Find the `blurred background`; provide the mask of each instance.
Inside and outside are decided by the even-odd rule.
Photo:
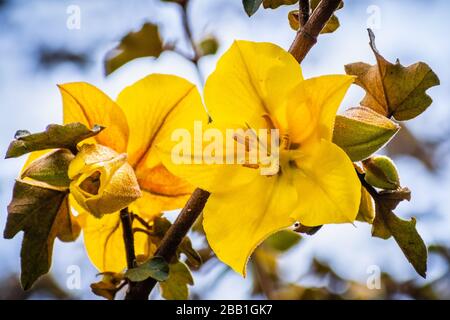
[[[198,270],[194,272],[195,286],[191,288],[191,298],[212,299],[288,298],[292,299],[359,298],[366,299],[399,298],[450,299],[450,161],[450,84],[450,43],[447,38],[450,25],[450,3],[445,0],[415,1],[347,0],[343,9],[337,12],[342,26],[332,35],[322,35],[302,64],[305,77],[344,72],[344,65],[356,61],[374,63],[374,57],[368,45],[367,26],[374,29],[379,50],[391,62],[398,57],[404,66],[423,60],[438,74],[442,84],[427,91],[434,101],[428,111],[411,121],[385,152],[393,157],[399,169],[402,184],[412,189],[412,202],[402,204],[395,212],[403,218],[416,217],[418,231],[431,247],[426,281],[417,275],[393,239],[383,240],[371,237],[370,225],[359,223],[352,225],[326,225],[313,236],[304,236],[297,244],[268,255],[262,251],[258,258],[263,268],[250,268],[250,274],[245,280],[212,257]],[[144,22],[158,23],[162,39],[190,56],[192,49],[184,33],[178,5],[157,0],[70,0],[42,0],[38,1],[0,0],[0,154],[4,154],[17,129],[26,129],[32,132],[42,131],[48,123],[60,123],[62,118],[61,100],[55,84],[76,81],[88,81],[115,98],[122,88],[151,73],[159,72],[180,75],[201,86],[201,82],[195,65],[175,52],[166,51],[158,58],[143,58],[132,61],[106,77],[103,62],[105,56],[127,32],[139,30]],[[260,10],[251,18],[247,17],[240,0],[191,0],[188,10],[194,40],[199,41],[206,36],[215,36],[219,43],[218,54],[203,57],[198,64],[204,78],[213,71],[218,57],[237,39],[273,42],[288,49],[295,35],[288,22],[287,13],[296,7],[283,7],[276,10]],[[99,279],[85,252],[81,237],[74,243],[55,242],[53,262],[50,274],[41,279],[31,291],[23,293],[17,279],[20,268],[21,233],[12,240],[0,239],[0,299],[97,299],[88,286]],[[0,230],[4,228],[14,181],[25,160],[20,159],[0,160]],[[355,107],[363,96],[363,90],[353,86],[341,108]],[[72,28],[67,24],[74,7],[80,9],[80,28]],[[372,275],[381,275],[381,288],[372,288],[366,285]],[[79,286],[68,283],[75,269],[80,271],[81,281]],[[193,235],[194,245],[200,249],[205,245],[202,237]]]

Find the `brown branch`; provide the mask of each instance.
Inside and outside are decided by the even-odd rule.
[[[197,188],[193,193],[175,221],[164,236],[159,247],[154,255],[163,257],[167,262],[171,261],[175,254],[178,247],[202,211],[209,197],[210,193],[201,189]],[[127,300],[146,300],[154,286],[156,285],[156,280],[150,278],[146,280],[135,284],[129,288],[125,298]]]
[[[132,227],[132,222],[131,217],[128,211],[128,207],[120,211],[120,218],[122,226],[123,232],[123,238],[125,247],[127,264],[128,269],[134,268],[136,265],[136,259],[134,245],[134,237]]]
[[[302,62],[306,55],[315,44],[316,44],[318,36],[328,21],[340,4],[341,0],[322,0],[313,12],[304,26],[298,31],[296,36],[289,50],[289,51],[296,59],[300,63]]]
[[[300,0],[299,3],[299,20],[300,26],[304,26],[307,22],[309,20],[310,14],[310,5],[309,0]]]

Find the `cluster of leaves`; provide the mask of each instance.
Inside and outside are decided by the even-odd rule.
[[[193,56],[183,53],[177,48],[175,44],[164,42],[159,31],[159,25],[148,22],[143,24],[141,28],[137,31],[126,34],[120,41],[118,45],[107,53],[104,60],[104,66],[105,74],[109,75],[127,63],[138,58],[151,57],[157,58],[165,51],[173,51],[181,54],[189,60],[195,63],[204,56],[213,55],[217,52],[219,45],[217,40],[214,36],[208,35],[204,35],[200,41],[196,42],[192,41]],[[164,2],[171,2],[177,4],[183,12],[183,17],[187,16],[187,11],[188,0],[161,0]],[[186,25],[189,38],[192,36],[187,20]]]
[[[31,163],[16,182],[14,186],[12,200],[8,207],[8,216],[4,234],[5,239],[11,239],[20,231],[24,231],[21,253],[21,282],[24,289],[28,290],[40,276],[48,272],[51,264],[53,245],[55,238],[68,242],[76,240],[80,232],[80,227],[72,215],[68,200],[70,180],[67,175],[68,167],[76,152],[78,143],[101,132],[103,128],[96,125],[92,130],[80,123],[75,123],[66,125],[49,125],[44,132],[33,134],[23,130],[17,132],[7,151],[6,158],[18,157],[31,152],[46,150],[46,154]]]
[[[345,65],[346,73],[356,77],[356,84],[365,90],[366,94],[358,107],[349,109],[341,116],[337,116],[335,125],[334,142],[347,152],[353,162],[362,161],[362,166],[356,165],[357,170],[363,185],[359,220],[372,224],[372,236],[387,239],[392,236],[398,244],[409,261],[420,275],[425,277],[427,266],[427,252],[425,244],[415,228],[415,218],[408,221],[401,219],[395,215],[393,211],[399,203],[405,200],[409,201],[411,196],[409,189],[401,187],[398,173],[394,164],[389,158],[371,155],[390,141],[399,130],[401,126],[393,120],[404,121],[415,118],[427,109],[433,100],[426,94],[426,90],[439,84],[439,79],[429,66],[422,62],[417,63],[407,67],[402,66],[398,60],[395,64],[390,63],[380,54],[375,45],[375,36],[369,29],[370,46],[376,58],[376,65],[371,65],[361,62]]]
[[[282,6],[287,6],[297,4],[300,0],[243,0],[243,5],[246,12],[249,17],[256,13],[261,6],[262,5],[264,9],[276,9]],[[300,11],[297,9],[289,12],[288,17],[289,24],[292,29],[296,31],[300,30],[303,26],[302,23],[302,19],[300,19]],[[327,23],[324,27],[321,32],[323,34],[328,33],[332,33],[338,29],[340,25],[339,19],[333,14],[330,18]],[[306,9],[308,15],[316,9],[320,2],[320,0],[308,0],[309,4]],[[342,1],[338,8],[338,10],[344,7],[344,2]]]
[[[169,262],[158,256],[153,256],[149,259],[143,256],[136,257],[137,263],[137,267],[126,270],[124,273],[118,273],[108,272],[102,273],[102,280],[96,283],[91,284],[91,288],[94,294],[98,295],[110,300],[114,299],[116,295],[129,281],[134,282],[139,282],[152,278],[159,282],[159,286],[162,297],[169,300],[186,300],[189,296],[189,286],[194,284],[190,269],[198,269],[202,263],[202,259],[199,254],[192,246],[190,239],[185,237],[178,249],[176,256]],[[153,254],[155,249],[159,246],[165,234],[171,225],[170,221],[162,217],[158,217],[150,224],[148,224],[133,213],[132,217],[141,222],[144,228],[134,228],[134,232],[142,232],[148,235],[148,241],[149,249]],[[185,255],[186,260],[184,263],[180,256]]]

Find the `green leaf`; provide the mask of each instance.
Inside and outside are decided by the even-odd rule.
[[[261,5],[263,1],[264,0],[242,0],[244,8],[246,12],[249,17],[253,15],[258,10]]]
[[[217,53],[219,47],[219,43],[215,37],[210,36],[205,38],[199,43],[198,47],[198,51],[199,51],[201,56],[213,55]]]
[[[388,117],[392,116],[399,121],[403,121],[412,119],[418,116],[428,108],[433,101],[425,92],[430,88],[440,84],[439,79],[427,64],[421,62],[405,67],[398,61],[394,64],[390,63],[380,54],[375,45],[375,36],[369,28],[370,46],[376,58],[377,64],[372,66],[361,62],[345,65],[346,73],[357,76],[356,84],[363,88],[367,92],[361,103],[361,104],[374,110]]]
[[[263,0],[263,6],[266,10],[267,8],[274,9],[275,9],[283,5],[292,5],[298,2],[300,0]]]
[[[368,108],[362,107],[349,108],[342,116],[336,116],[334,129],[333,142],[342,148],[348,154],[352,161],[359,161],[367,158],[386,144],[400,129],[399,125],[385,117]]]
[[[414,217],[407,221],[399,218],[392,212],[402,200],[410,200],[410,191],[406,188],[396,191],[390,191],[380,192],[376,204],[376,215],[372,227],[372,236],[389,239],[392,235],[399,246],[410,263],[411,263],[418,274],[425,278],[427,269],[427,249],[425,244],[415,227],[416,221]]]
[[[158,58],[164,50],[162,41],[158,29],[157,25],[150,23],[145,23],[139,31],[135,32],[131,32],[121,39],[119,45],[107,53],[104,62],[105,74],[109,75],[116,70],[125,64],[135,59],[145,57],[153,57]]]
[[[265,240],[264,244],[273,249],[280,252],[284,252],[288,250],[293,247],[300,242],[301,238],[299,234],[289,230],[283,230],[281,231],[276,233],[269,237],[269,238]]]
[[[193,285],[193,279],[190,271],[188,267],[183,262],[179,261],[178,262],[169,264],[170,271],[169,272],[169,278],[165,281],[159,283],[162,297],[168,300],[187,300],[189,296],[189,290],[188,285]]]
[[[24,130],[16,131],[15,138],[10,144],[5,159],[16,157],[35,151],[49,149],[63,148],[75,151],[78,143],[81,141],[99,134],[104,128],[96,125],[92,130],[80,123],[73,123],[69,124],[63,125],[52,124],[48,126],[44,132],[33,134]]]
[[[69,150],[63,149],[58,149],[34,161],[25,169],[21,175],[21,179],[28,178],[47,183],[54,186],[61,187],[68,187],[70,184],[70,180],[68,176],[68,166],[75,156]]]
[[[158,281],[164,281],[168,279],[169,273],[169,267],[165,259],[161,257],[155,256],[150,259],[144,263],[135,268],[130,269],[125,272],[125,277],[134,282],[138,282],[143,281],[149,278],[152,278]]]
[[[200,267],[202,263],[202,259],[198,252],[193,248],[191,240],[187,237],[185,237],[182,241],[178,249],[178,253],[182,253],[186,256],[188,265],[192,268],[198,268]]]
[[[13,191],[13,198],[7,209],[8,211],[8,216],[4,233],[4,238],[9,239],[13,238],[18,232],[24,231],[21,253],[21,282],[24,289],[28,290],[39,277],[48,272],[51,264],[52,252],[54,240],[57,236],[63,239],[76,239],[80,231],[79,226],[73,224],[66,190],[45,188],[22,181],[16,181]]]
[[[370,158],[363,161],[363,166],[365,170],[365,178],[366,182],[375,187],[387,190],[397,190],[400,186],[400,180],[398,172],[396,167],[393,161],[389,158],[385,156],[375,156]]]

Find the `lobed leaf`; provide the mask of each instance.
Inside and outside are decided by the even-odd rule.
[[[16,157],[35,151],[49,149],[63,148],[71,150],[75,150],[78,143],[86,139],[94,136],[100,133],[105,128],[95,125],[92,130],[80,123],[72,123],[64,125],[52,124],[48,126],[44,132],[32,134],[25,130],[16,131],[15,138],[9,145],[5,159]]]
[[[54,240],[57,237],[66,241],[73,241],[79,236],[80,228],[72,218],[68,202],[67,191],[64,189],[51,189],[18,180],[15,184],[13,191],[13,198],[7,209],[8,211],[8,216],[4,233],[4,238],[9,239],[13,238],[18,232],[24,231],[21,253],[21,282],[24,289],[28,290],[39,277],[48,272],[51,264],[52,253]]]
[[[372,227],[372,235],[380,238],[387,239],[393,236],[395,240],[403,252],[418,274],[425,278],[427,269],[427,249],[423,240],[415,228],[416,222],[414,216],[409,222],[399,218],[392,212],[402,200],[410,200],[410,191],[406,188],[395,191],[385,191],[379,193],[379,197],[376,202],[376,215]]]
[[[397,60],[395,64],[390,63],[380,54],[375,45],[375,37],[373,32],[369,29],[370,46],[376,58],[377,64],[373,66],[365,63],[360,62],[351,64],[345,66],[346,73],[357,76],[356,84],[363,88],[367,92],[361,103],[361,104],[374,110],[381,114],[390,118],[391,116],[400,121],[410,120],[416,117],[426,110],[433,101],[426,93],[429,88],[441,84],[437,76],[427,64],[421,62],[405,67]]]

